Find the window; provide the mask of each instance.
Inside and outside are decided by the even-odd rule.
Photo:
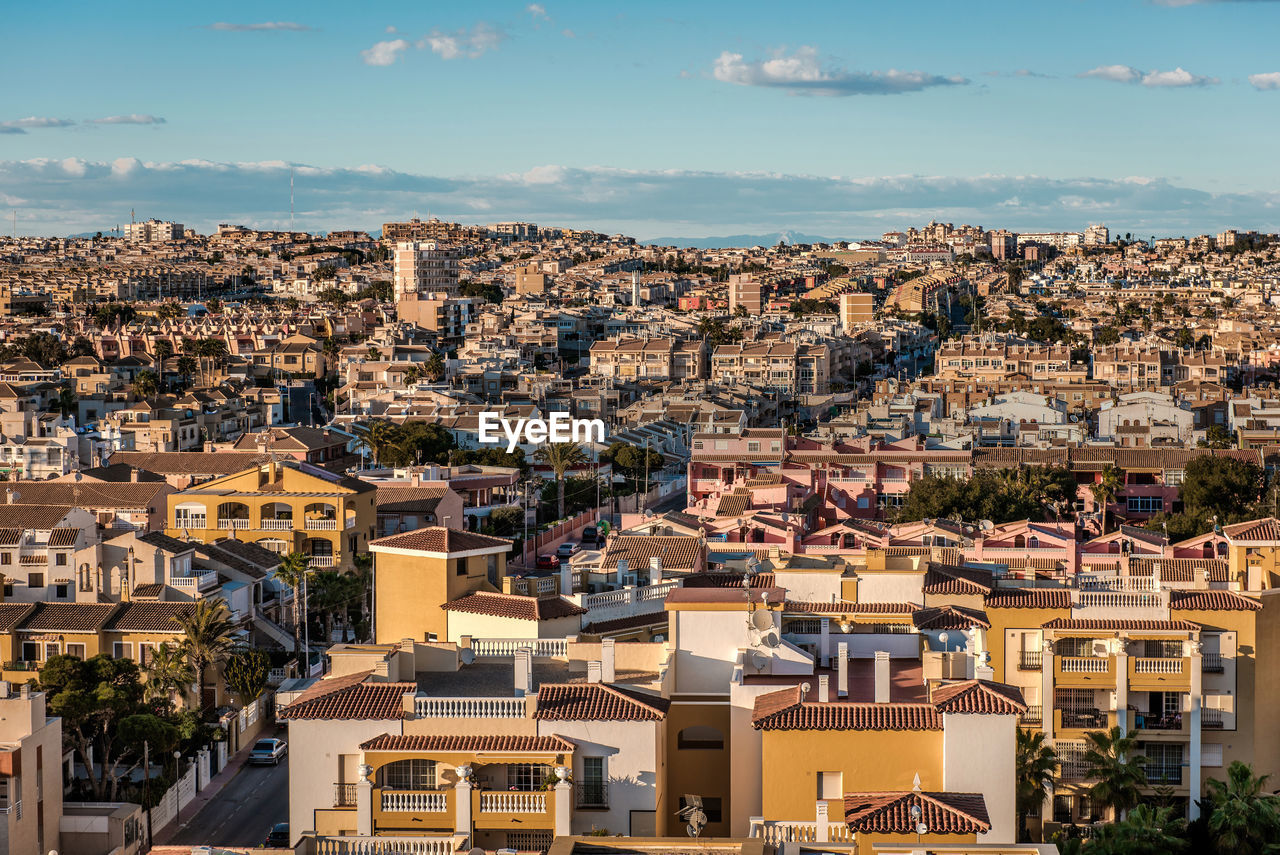
[[[694,725],[681,730],[678,735],[678,749],[705,750],[722,750],[724,746],[724,738],[722,733],[715,728],[703,725]]]
[[[1163,499],[1158,496],[1131,496],[1127,498],[1127,508],[1130,513],[1157,513],[1163,510]]]
[[[1201,767],[1223,767],[1223,748],[1222,744],[1207,743],[1202,745],[1201,758]]]
[[[84,659],[86,655],[85,643],[68,643],[66,646],[66,655],[73,656]]]
[[[1057,654],[1060,656],[1077,658],[1093,656],[1093,648],[1094,638],[1071,637],[1058,639],[1055,646]]]
[[[1149,639],[1144,641],[1144,658],[1156,658],[1179,659],[1183,658],[1183,645],[1181,641],[1171,640],[1153,640]]]
[[[59,655],[61,651],[59,643],[55,642],[48,642],[44,644],[44,659],[46,660],[52,657]]]
[[[27,582],[28,587],[33,589],[45,587],[44,578],[44,573],[29,573]]]
[[[1147,764],[1146,769],[1149,782],[1153,785],[1165,784],[1179,785],[1182,781],[1183,745],[1176,743],[1163,743],[1149,742],[1146,747]]]
[[[823,800],[842,799],[844,795],[842,779],[842,772],[836,771],[823,771],[818,773],[818,791],[817,798]]]
[[[748,452],[760,452],[760,443],[757,441],[748,441]]]
[[[69,590],[69,584],[61,583],[55,586],[55,598],[60,599],[64,599],[68,598]]]
[[[139,659],[139,663],[140,667],[145,668],[149,667],[154,655],[155,649],[157,645],[154,643],[140,642],[138,647]]]
[[[0,553],[0,565],[11,565],[12,563],[13,557],[11,552],[5,551]]]
[[[55,566],[66,566],[68,562],[67,561],[67,554],[64,552],[59,552],[55,554]]]
[[[127,642],[113,642],[113,658],[119,659],[132,658],[132,644]]]
[[[467,575],[467,563],[466,559],[452,559],[455,566],[455,575],[459,576],[463,576]]]
[[[607,806],[606,775],[606,757],[584,757],[582,763],[582,778],[580,784],[580,793],[579,804],[583,806]]]
[[[536,791],[541,789],[551,771],[551,766],[541,764],[516,763],[508,765],[508,788],[517,791]]]
[[[427,759],[411,759],[393,762],[382,767],[379,772],[381,786],[388,789],[407,790],[434,790],[437,786],[436,761]]]

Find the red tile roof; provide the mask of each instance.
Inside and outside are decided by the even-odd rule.
[[[0,603],[0,631],[10,631],[21,624],[29,614],[35,610],[37,603]]]
[[[35,612],[19,627],[21,631],[54,632],[95,632],[102,628],[112,614],[119,606],[115,604],[61,603],[42,602],[37,604]]]
[[[825,602],[811,602],[786,600],[784,611],[791,613],[807,613],[822,614],[826,613],[859,615],[910,615],[917,607],[910,603],[874,603],[847,601]]]
[[[292,702],[278,711],[278,717],[282,719],[364,720],[397,720],[403,716],[403,695],[417,692],[417,683],[364,682],[373,672],[368,671],[322,680],[311,686]]]
[[[575,748],[574,744],[559,736],[529,736],[488,734],[476,735],[422,735],[383,734],[361,743],[359,747],[365,751],[413,751],[451,753],[490,752],[535,753],[571,753]]]
[[[764,730],[942,730],[942,717],[932,704],[895,703],[887,704],[834,702],[816,703],[799,701],[800,687],[757,697],[752,720],[754,728]]]
[[[588,613],[586,609],[560,596],[538,597],[490,592],[475,592],[442,605],[444,610],[534,621],[549,620]]]
[[[971,595],[985,595],[990,593],[992,589],[991,571],[987,570],[930,563],[923,584],[923,593],[932,594]]]
[[[187,616],[194,611],[194,603],[144,602],[131,602],[126,604],[113,616],[106,626],[107,630],[165,633],[182,633],[182,628],[177,618]]]
[[[957,713],[999,715],[1016,715],[1026,711],[1027,707],[1020,691],[1016,687],[985,680],[967,680],[940,685],[933,690],[932,701],[939,712],[946,714]]]
[[[1159,566],[1162,580],[1168,582],[1193,582],[1205,575],[1210,582],[1224,583],[1228,581],[1229,567],[1227,560],[1212,558],[1143,558],[1131,557],[1128,572],[1130,576],[1151,577],[1155,566]]]
[[[681,536],[619,535],[609,542],[603,560],[603,566],[608,569],[615,568],[619,559],[628,560],[628,567],[633,571],[643,567],[650,567],[650,558],[657,556],[661,558],[664,569],[671,568],[689,570],[699,569],[699,556],[702,550],[700,538],[692,536]]]
[[[534,718],[542,720],[571,721],[657,721],[663,719],[670,704],[668,700],[608,685],[607,684],[541,684],[537,694],[537,706]]]
[[[1057,618],[1042,624],[1043,629],[1066,630],[1112,631],[1198,631],[1201,627],[1197,624],[1183,620],[1104,619]]]
[[[439,526],[434,526],[381,538],[370,542],[370,546],[377,546],[437,553],[453,553],[500,547],[508,550],[513,542],[509,539],[501,538]]]
[[[936,606],[916,610],[913,614],[913,622],[917,629],[936,630],[966,630],[973,626],[978,626],[989,630],[992,624],[983,611],[955,605]]]
[[[1170,591],[1170,610],[1199,611],[1257,611],[1263,608],[1259,600],[1229,591],[1217,590],[1200,590],[1196,591]]]
[[[983,796],[975,793],[933,792],[870,792],[844,794],[845,821],[855,833],[914,834],[918,823],[927,824],[930,834],[949,835],[968,835],[988,832],[991,827]],[[919,819],[912,816],[912,808],[919,808]]]
[[[1259,520],[1249,521],[1223,527],[1223,533],[1233,541],[1248,542],[1271,542],[1280,541],[1280,521],[1272,517]]]
[[[985,603],[985,609],[1010,608],[1049,609],[1071,609],[1070,591],[1063,589],[1011,588],[1009,589],[997,589],[987,596]]]

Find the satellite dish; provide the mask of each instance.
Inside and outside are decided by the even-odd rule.
[[[762,672],[768,663],[768,658],[759,652],[757,651],[752,651],[751,658],[751,663],[757,672]]]
[[[781,642],[777,634],[771,631],[761,637],[760,642],[763,646],[770,648],[775,648],[779,646]]]
[[[994,529],[994,523],[990,520],[984,519],[979,522],[979,527],[984,531],[989,531]]]
[[[460,651],[460,660],[462,664],[469,665],[474,663],[475,659],[475,651],[471,648],[465,648]]]
[[[750,623],[752,628],[760,632],[766,632],[774,628],[772,613],[767,610],[762,609],[752,612],[750,619]]]
[[[470,849],[467,855],[486,855],[486,852],[483,848],[477,847]]]

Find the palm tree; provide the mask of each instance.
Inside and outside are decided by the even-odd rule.
[[[403,381],[406,386],[415,385],[419,377],[422,372],[420,368],[415,365],[410,365],[405,371],[403,375]]]
[[[60,387],[57,399],[57,405],[61,415],[64,419],[76,411],[78,400],[75,390],[70,384],[65,384]]]
[[[1107,529],[1107,509],[1109,504],[1114,501],[1123,485],[1123,479],[1119,469],[1108,463],[1102,470],[1098,482],[1092,485],[1090,489],[1094,499],[1101,507],[1101,521],[1102,525],[1101,534],[1105,534]]]
[[[185,355],[178,357],[177,364],[177,369],[179,373],[183,377],[186,384],[190,385],[197,370],[198,365],[196,359],[189,355]]]
[[[1172,808],[1141,804],[1136,806],[1124,821],[1099,827],[1095,837],[1082,851],[1091,855],[1163,855],[1185,851],[1189,844],[1183,836],[1185,829],[1185,821],[1175,816]]]
[[[431,382],[438,382],[443,378],[445,371],[445,362],[439,353],[434,353],[425,364],[423,371],[425,377]]]
[[[196,682],[196,674],[181,644],[171,644],[166,642],[161,644],[153,651],[148,667],[148,676],[146,684],[147,694],[153,698],[184,698],[192,685]]]
[[[354,425],[352,431],[373,456],[375,466],[380,465],[382,455],[393,442],[396,429],[392,423],[384,420],[374,420],[364,425]]]
[[[203,598],[196,601],[193,611],[185,616],[174,615],[174,620],[179,623],[183,632],[182,647],[197,677],[199,703],[203,705],[206,669],[211,665],[215,665],[223,659],[233,646],[233,633],[236,627],[230,619],[230,611],[222,598]]]
[[[551,467],[557,481],[558,515],[557,519],[565,519],[565,489],[564,476],[566,472],[588,461],[588,455],[579,443],[570,442],[568,443],[545,443],[535,451],[535,458]]]
[[[1235,760],[1227,770],[1227,781],[1206,780],[1209,833],[1214,842],[1214,850],[1221,855],[1247,855],[1268,851],[1267,845],[1280,839],[1280,796],[1263,792],[1269,776],[1256,776],[1251,766]]]
[[[146,400],[151,398],[157,393],[159,386],[159,380],[155,372],[148,370],[143,370],[136,374],[132,384],[134,393],[141,399]]]
[[[156,341],[154,348],[155,356],[158,363],[162,363],[173,355],[173,346],[171,342],[164,339]]]
[[[281,583],[292,588],[292,620],[295,649],[298,653],[298,661],[302,663],[302,625],[300,621],[301,599],[300,592],[303,582],[312,571],[307,558],[302,552],[288,552],[274,571],[275,578]]]
[[[1090,791],[1090,797],[1100,804],[1114,807],[1118,818],[1123,819],[1126,813],[1142,801],[1141,789],[1147,785],[1145,766],[1148,758],[1136,753],[1137,739],[1133,736],[1126,736],[1120,727],[1113,727],[1108,731],[1092,731],[1085,733],[1088,749],[1083,758],[1086,769],[1086,778],[1096,780]]]
[[[219,359],[227,354],[227,345],[220,339],[202,339],[194,343],[193,351],[200,359],[202,384],[207,384],[206,369],[207,362]]]
[[[324,619],[326,641],[332,638],[334,619],[337,614],[345,614],[349,605],[363,598],[363,580],[355,575],[328,570],[317,572],[313,578],[313,589],[309,591],[309,605],[314,605],[315,609],[320,612]]]
[[[1019,728],[1016,735],[1016,782],[1015,786],[1019,836],[1027,837],[1026,818],[1034,808],[1040,805],[1053,780],[1058,759],[1054,748],[1046,743],[1044,732],[1039,730],[1027,730]]]

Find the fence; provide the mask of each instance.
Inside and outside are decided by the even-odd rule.
[[[598,510],[593,509],[582,512],[576,516],[559,523],[529,539],[524,546],[522,557],[526,565],[531,563],[544,548],[566,538],[578,530],[597,521],[598,517]]]

